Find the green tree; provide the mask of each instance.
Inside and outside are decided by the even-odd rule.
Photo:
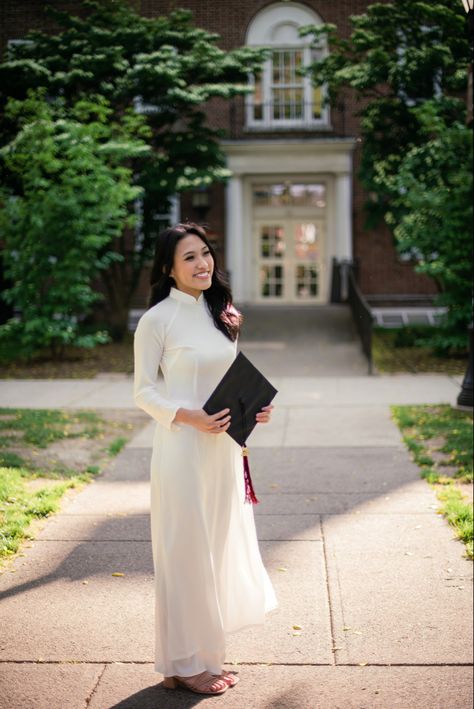
[[[170,197],[180,191],[226,179],[229,175],[219,143],[224,131],[209,128],[203,104],[214,98],[226,99],[248,92],[248,72],[258,73],[266,50],[245,47],[226,52],[217,46],[219,35],[194,27],[190,10],[176,10],[169,15],[151,19],[140,16],[123,0],[91,0],[80,3],[85,15],[79,18],[64,12],[51,11],[61,30],[55,36],[33,31],[27,37],[31,43],[13,47],[9,58],[0,68],[0,83],[3,87],[3,100],[9,96],[23,98],[28,88],[45,86],[49,95],[62,97],[68,105],[75,102],[78,96],[90,93],[103,95],[111,104],[116,119],[120,120],[125,109],[141,104],[152,106],[145,118],[151,131],[147,141],[152,149],[151,154],[134,163],[136,182],[144,188],[141,230],[130,231],[116,239],[114,247],[125,258],[115,262],[103,274],[115,331],[119,334],[125,331],[130,300],[136,288],[145,262],[151,257],[155,238],[160,226],[156,216],[168,212]],[[15,130],[10,121],[0,121],[0,136]]]
[[[465,17],[461,3],[444,0],[429,3],[417,0],[395,0],[390,3],[373,3],[364,14],[351,17],[352,29],[349,39],[339,39],[334,25],[306,26],[300,33],[312,36],[312,44],[317,47],[324,41],[329,51],[326,57],[313,63],[307,70],[316,85],[328,85],[327,100],[333,104],[342,92],[352,92],[358,104],[361,138],[361,165],[358,175],[366,191],[366,228],[374,228],[383,218],[392,230],[399,252],[412,255],[416,270],[426,273],[435,278],[443,292],[438,300],[450,308],[447,329],[455,339],[464,338],[471,300],[467,288],[466,257],[469,253],[472,196],[466,162],[472,141],[463,125],[466,117],[465,93],[471,56]],[[463,177],[454,175],[454,154],[461,144],[464,150],[459,163]],[[412,212],[420,207],[423,215]]]
[[[437,113],[437,106],[432,102],[427,102],[416,109],[418,118],[426,132],[426,143],[410,149],[402,161],[396,176],[384,175],[383,164],[379,162],[377,179],[388,185],[397,196],[392,201],[394,212],[388,211],[385,218],[393,228],[400,252],[415,256],[415,270],[433,277],[440,285],[441,291],[437,303],[448,307],[447,316],[441,320],[442,332],[423,342],[441,353],[452,348],[466,348],[466,324],[471,317],[473,245],[472,241],[473,225],[472,194],[473,137],[472,130],[462,123],[447,124]]]
[[[131,161],[149,150],[143,142],[125,133],[121,127],[109,121],[111,111],[103,99],[80,101],[66,112],[63,105],[45,101],[40,92],[22,101],[11,99],[6,106],[6,117],[19,123],[19,133],[0,152],[0,160],[15,182],[14,187],[4,187],[0,193],[0,235],[4,245],[4,261],[6,274],[12,285],[2,296],[18,310],[19,315],[0,327],[0,337],[14,342],[19,354],[30,356],[41,349],[49,348],[53,357],[60,357],[66,345],[89,347],[108,339],[105,332],[85,334],[81,324],[99,295],[91,287],[92,279],[119,257],[109,246],[130,217],[126,205],[140,194],[141,188],[131,185],[132,169],[123,166],[124,160]],[[138,122],[133,116],[132,125]]]

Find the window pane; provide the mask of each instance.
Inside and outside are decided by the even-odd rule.
[[[271,88],[272,106],[271,116],[275,120],[304,120],[304,77],[296,74],[296,69],[303,65],[303,50],[293,50],[273,50],[272,55],[272,84]]]
[[[262,297],[281,297],[283,292],[283,268],[279,266],[266,265],[261,267],[260,272],[260,293]]]
[[[313,118],[320,118],[322,114],[322,92],[321,87],[317,87],[313,86],[312,91],[312,114]]]
[[[263,107],[262,105],[263,101],[263,97],[262,80],[261,76],[255,77],[253,102],[254,116],[254,120],[262,120],[263,116]]]
[[[295,184],[290,185],[291,204],[305,206],[314,206],[320,208],[324,208],[326,204],[325,185],[321,184]]]
[[[309,184],[301,183],[295,183],[293,184],[289,183],[265,184],[255,185],[253,189],[253,204],[256,206],[282,206],[286,204],[291,204],[297,206],[307,206],[316,207],[320,209],[326,208],[326,188],[324,184],[313,183]]]
[[[269,226],[265,226],[261,227],[260,238],[260,254],[261,258],[282,258],[284,254],[285,248],[284,235],[283,228],[277,225],[273,225]]]
[[[261,185],[256,185],[253,189],[253,204],[256,206],[281,206],[285,203],[284,199],[285,189],[285,184],[265,184]]]
[[[283,89],[273,90],[273,117],[276,119],[280,119],[284,117],[284,102],[285,98]]]
[[[314,297],[318,295],[318,274],[316,268],[312,266],[298,265],[296,268],[296,277],[295,281],[296,291],[296,296],[300,299],[304,299]]]
[[[280,51],[273,51],[272,56],[272,62],[273,70],[272,68],[273,83],[277,84],[281,82],[281,73],[280,69],[281,53]]]
[[[320,237],[319,228],[314,223],[300,223],[296,225],[295,234],[295,255],[298,260],[311,261],[316,261],[319,256],[319,249]]]
[[[292,52],[286,50],[283,54],[283,69],[284,67],[283,76],[283,80],[286,85],[292,82]]]

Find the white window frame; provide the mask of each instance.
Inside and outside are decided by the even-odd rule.
[[[312,24],[320,25],[322,20],[313,9],[298,2],[276,2],[261,9],[253,18],[247,31],[246,42],[247,46],[264,47],[272,51],[276,50],[283,51],[299,50],[303,52],[302,67],[308,66],[317,58],[327,56],[328,50],[326,44],[322,38],[318,48],[311,47],[311,39],[298,36],[298,27]],[[302,76],[303,100],[304,108],[302,117],[288,118],[274,118],[274,105],[272,95],[273,87],[273,60],[271,56],[263,63],[260,78],[262,86],[262,118],[255,119],[255,106],[254,95],[256,83],[254,74],[249,75],[249,84],[254,90],[245,96],[245,130],[280,130],[331,129],[330,120],[330,110],[328,105],[323,105],[327,94],[327,87],[323,85],[321,89],[321,115],[313,118],[313,88],[311,77],[307,75]]]
[[[264,63],[261,76],[262,90],[262,119],[256,119],[254,112],[254,93],[246,95],[246,128],[263,129],[313,128],[317,126],[329,127],[329,106],[322,106],[321,116],[317,118],[313,117],[313,87],[310,76],[304,76],[302,84],[303,90],[303,116],[295,118],[273,118],[274,105],[272,93],[275,86],[272,79],[273,69],[273,60],[269,59]],[[285,51],[299,50],[303,52],[303,67],[311,63],[311,48],[308,46],[291,44],[293,45],[280,45],[272,47],[272,50]],[[321,89],[321,101],[323,104],[326,93],[324,85]],[[249,83],[255,87],[255,78],[252,74],[249,78]]]
[[[14,59],[11,55],[10,50],[15,46],[28,45],[32,45],[34,44],[33,40],[24,39],[18,38],[13,39],[8,39],[6,46],[6,61],[14,61]]]

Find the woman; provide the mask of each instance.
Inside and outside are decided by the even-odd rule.
[[[202,407],[236,356],[241,317],[232,305],[231,293],[215,263],[215,254],[207,239],[204,227],[185,222],[164,230],[158,237],[152,271],[149,307],[138,323],[135,335],[135,402],[157,421],[151,465],[151,522],[156,604],[156,671],[165,674],[164,686],[174,689],[178,684],[198,693],[221,694],[238,681],[238,675],[223,671],[226,635],[244,627],[263,623],[265,613],[277,606],[275,594],[259,552],[252,505],[244,502],[245,492],[241,448],[225,433],[230,425],[229,409],[208,416]],[[256,415],[257,423],[269,422],[271,414],[271,404]],[[159,366],[163,372],[166,393],[156,384]]]

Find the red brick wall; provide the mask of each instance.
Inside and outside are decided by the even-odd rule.
[[[354,255],[359,260],[361,288],[366,294],[431,294],[437,291],[435,283],[428,277],[415,273],[411,265],[399,261],[387,228],[382,226],[370,232],[363,228],[364,217],[362,207],[365,197],[356,175],[360,160],[360,147],[354,153],[354,188],[353,195]],[[148,17],[163,15],[176,8],[187,8],[192,10],[195,24],[220,35],[219,46],[226,50],[244,45],[248,24],[259,10],[272,3],[267,0],[241,0],[237,1],[213,0],[130,0],[131,4]],[[3,48],[9,38],[22,38],[29,29],[45,28],[54,32],[54,26],[44,13],[44,7],[48,4],[81,14],[81,3],[50,0],[46,3],[35,0],[4,0],[0,5],[0,44]],[[234,130],[228,136],[237,139],[301,137],[317,137],[318,132],[252,133],[244,131],[243,98],[239,97],[230,102],[214,99],[207,107],[210,125]],[[339,29],[341,36],[347,37],[350,33],[349,15],[362,14],[369,3],[365,0],[308,0],[304,4],[314,9],[323,21],[334,23]],[[359,121],[353,114],[356,108],[353,92],[349,91],[341,95],[345,111],[331,110],[332,132],[324,131],[323,136],[359,136]],[[210,225],[215,237],[217,249],[223,260],[223,251],[225,220],[225,199],[222,185],[214,185],[211,190],[211,207],[204,220]],[[199,220],[191,205],[190,195],[182,195],[182,219]],[[135,299],[136,305],[143,300],[144,291],[147,287],[148,275],[144,274],[141,291]],[[231,125],[231,111],[234,119]]]

